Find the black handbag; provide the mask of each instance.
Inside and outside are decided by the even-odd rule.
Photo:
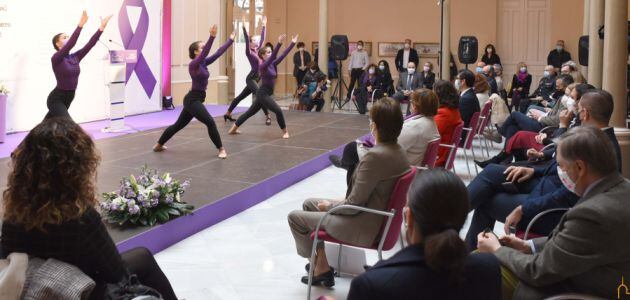
[[[144,300],[159,300],[163,299],[160,293],[156,290],[150,287],[141,284],[135,274],[128,275],[127,273],[121,281],[115,284],[107,284],[105,296],[105,300],[131,300],[138,297]]]

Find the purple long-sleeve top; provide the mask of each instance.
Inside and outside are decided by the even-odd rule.
[[[268,86],[274,86],[277,75],[277,65],[281,63],[295,45],[292,41],[291,43],[278,58],[277,54],[282,45],[281,43],[277,43],[270,57],[262,62],[259,67],[259,72],[262,84]]]
[[[77,27],[64,46],[51,57],[52,68],[57,82],[57,88],[63,90],[76,90],[78,83],[78,79],[80,72],[80,62],[87,54],[96,43],[102,34],[102,30],[97,30],[97,31],[83,48],[71,54],[69,52],[75,45],[82,29],[81,27]]]
[[[259,57],[257,51],[253,51],[250,47],[250,38],[244,26],[243,29],[245,38],[246,50],[246,55],[250,63],[251,69],[250,73],[258,73],[260,64],[262,60]],[[259,43],[257,49],[260,49],[263,45],[265,37],[266,28],[267,27],[263,26]]]
[[[206,91],[208,83],[208,79],[210,75],[207,66],[211,64],[227,51],[228,48],[232,45],[233,41],[230,37],[215,53],[210,56],[206,57],[208,55],[214,40],[214,36],[210,36],[208,40],[202,49],[201,53],[190,62],[189,67],[189,73],[191,77],[192,81],[192,90],[201,91]]]

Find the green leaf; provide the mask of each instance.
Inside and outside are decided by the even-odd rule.
[[[157,218],[155,214],[152,214],[149,218],[149,224],[150,226],[154,226],[157,220]]]
[[[179,210],[173,208],[169,208],[168,211],[169,214],[177,216],[180,216],[181,214]]]
[[[169,220],[169,218],[168,213],[166,213],[163,211],[159,211],[156,213],[157,219],[161,222],[165,222]]]
[[[141,224],[145,226],[148,226],[149,224],[148,220],[146,219],[148,218],[141,218],[140,221]]]

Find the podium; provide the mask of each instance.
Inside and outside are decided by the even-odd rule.
[[[120,132],[130,130],[129,126],[125,126],[125,98],[126,64],[129,63],[137,63],[137,50],[109,50],[109,56],[108,65],[106,69],[106,84],[108,87],[108,96],[110,104],[110,123],[108,127],[102,129],[103,132]]]

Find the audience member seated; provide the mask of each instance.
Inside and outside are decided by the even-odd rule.
[[[479,74],[482,73],[483,73],[483,68],[487,65],[483,62],[482,61],[478,62],[475,69],[475,73]]]
[[[630,182],[619,174],[614,148],[607,135],[594,127],[579,127],[571,130],[560,139],[557,152],[558,170],[564,186],[581,198],[563,217],[549,236],[525,241],[510,235],[498,239],[493,233],[478,233],[478,250],[483,253],[494,253],[503,266],[504,299],[541,299],[564,293],[579,293],[611,299],[618,299],[618,287],[622,274],[630,274],[630,265],[628,261],[630,250],[626,243],[620,241],[620,237],[626,236],[630,230],[630,210],[626,209],[630,186]]]
[[[398,299],[402,300],[421,299],[501,299],[501,285],[500,264],[493,255],[480,253],[468,254],[466,247],[458,234],[465,222],[468,210],[467,191],[462,181],[453,173],[440,169],[424,170],[417,175],[410,189],[407,206],[404,210],[407,246],[389,259],[381,261],[361,275],[353,279],[347,299],[351,300],[378,299]]]
[[[389,64],[386,60],[381,60],[378,64],[378,70],[377,72],[379,77],[381,78],[379,90],[383,91],[383,96],[391,96],[395,93],[394,85],[394,81],[391,74]]]
[[[515,161],[524,161],[530,159],[541,159],[543,154],[541,151],[543,147],[553,143],[552,140],[558,137],[565,132],[567,128],[579,125],[579,119],[576,119],[577,113],[577,106],[583,94],[589,90],[594,89],[593,86],[586,84],[577,84],[573,83],[568,88],[571,94],[567,97],[563,97],[563,101],[567,101],[562,106],[568,109],[559,113],[559,128],[562,130],[554,130],[552,134],[532,132],[530,131],[519,131],[514,135],[505,143],[504,148],[500,153],[486,161],[482,162],[475,161],[477,165],[483,168],[491,163],[498,164],[506,164],[511,162],[513,157]]]
[[[498,131],[507,141],[517,132],[522,130],[536,132],[540,131],[545,126],[557,126],[560,121],[553,116],[559,113],[560,98],[564,95],[566,88],[573,82],[570,76],[561,75],[556,80],[556,92],[554,96],[554,108],[558,108],[556,110],[552,109],[546,113],[537,113],[536,110],[530,109],[527,115],[517,111],[512,112],[508,118],[505,121],[502,126],[498,127]],[[546,123],[541,123],[542,121]]]
[[[475,75],[471,71],[464,69],[458,73],[457,78],[455,82],[455,86],[460,92],[459,109],[461,117],[464,122],[464,127],[469,128],[470,124],[469,125],[470,120],[475,112],[479,112],[480,110],[479,102],[473,88],[475,80]],[[462,131],[462,145],[467,133],[467,131]]]
[[[364,73],[360,81],[356,100],[359,114],[366,114],[367,108],[368,98],[370,98],[375,90],[378,90],[381,85],[381,79],[378,74],[376,70],[377,68],[375,64],[370,64],[367,69],[367,73]],[[376,91],[375,99],[381,98],[382,91]]]
[[[437,114],[434,118],[441,138],[440,144],[450,145],[452,141],[455,128],[462,120],[459,111],[459,93],[452,83],[450,81],[442,80],[438,80],[434,85],[434,91],[438,98],[440,103]],[[436,167],[445,167],[450,149],[445,147],[440,147],[438,154],[438,159],[436,162]]]
[[[408,161],[413,165],[420,166],[423,160],[427,145],[430,141],[440,137],[434,117],[437,113],[439,102],[437,96],[433,91],[425,89],[420,89],[413,92],[411,96],[411,111],[414,113],[405,119],[402,130],[398,139],[398,143],[406,153]],[[347,144],[344,149],[342,157],[332,154],[329,158],[333,165],[347,170],[347,183],[350,188],[352,176],[358,164],[363,157],[374,145],[374,140],[372,136],[364,141],[354,141]]]
[[[502,65],[498,64],[494,64],[496,65],[493,65],[494,74],[494,78],[497,85],[497,90],[499,95],[502,99],[506,100],[506,105],[508,104],[507,101],[507,92],[503,83],[502,74],[503,76],[503,69]]]
[[[494,94],[499,92],[497,82],[496,84],[495,77],[495,73],[493,65],[488,65],[484,67],[483,66],[482,73],[485,77],[489,85],[489,89],[488,93],[489,95]]]
[[[556,72],[559,72],[562,65],[564,63],[571,60],[571,54],[565,50],[565,44],[563,40],[558,40],[556,44],[556,49],[552,50],[549,54],[547,58],[547,65],[551,65],[555,68]]]
[[[529,96],[530,100],[527,105],[528,109],[532,108],[529,104],[532,102],[536,102],[536,105],[545,108],[549,108],[553,107],[554,102],[553,95],[555,91],[556,73],[555,68],[551,65],[547,65],[544,70],[543,75],[539,82],[537,89]]]
[[[120,254],[102,222],[101,217],[94,207],[98,205],[97,193],[95,184],[97,167],[100,160],[97,150],[91,138],[73,120],[62,118],[52,118],[44,121],[32,129],[15,151],[11,160],[12,170],[8,177],[7,187],[3,194],[3,207],[1,243],[1,257],[6,258],[10,253],[19,252],[43,259],[53,258],[74,265],[98,284],[90,295],[91,299],[103,299],[106,284],[115,284],[122,281],[127,271],[138,276],[140,282],[159,291],[165,299],[177,299],[169,282],[148,250],[144,248],[136,248]]]
[[[482,107],[489,99],[490,85],[489,85],[486,77],[482,74],[477,73],[476,75],[475,73],[475,82],[473,88],[474,91],[479,103],[479,106]]]
[[[308,72],[304,76],[301,88],[300,103],[305,106],[307,111],[311,111],[315,106],[317,113],[321,111],[325,102],[322,94],[327,90],[327,77],[320,70],[316,62],[310,62],[308,66]]]
[[[401,73],[399,78],[397,87],[396,88],[396,93],[391,97],[394,99],[400,104],[402,101],[407,100],[413,91],[421,87],[422,81],[419,75],[416,71],[416,66],[414,62],[409,62],[407,66],[407,70]],[[410,112],[410,108],[407,104],[407,116]]]
[[[568,208],[573,206],[578,200],[577,196],[564,187],[558,173],[556,157],[552,155],[548,163],[528,167],[506,166],[494,164],[488,165],[468,186],[471,203],[471,208],[475,210],[466,240],[472,250],[477,244],[477,234],[487,228],[493,228],[496,220],[504,222],[507,227],[511,226],[524,230],[534,216],[542,211],[553,208]],[[621,166],[621,155],[614,131],[608,124],[613,111],[613,100],[610,94],[601,90],[592,90],[584,94],[578,106],[582,126],[599,128],[606,134],[613,145],[613,151],[617,159],[617,166]],[[547,216],[537,221],[532,227],[532,231],[538,234],[545,235],[551,231],[558,222],[558,214]],[[598,153],[592,156],[600,156]]]
[[[497,64],[501,65],[501,61],[500,58],[496,52],[496,50],[493,44],[488,44],[485,49],[484,55],[482,56],[481,61],[487,66],[491,66]]]
[[[410,39],[406,39],[404,45],[403,49],[398,50],[397,54],[395,58],[395,65],[399,73],[405,72],[409,62],[413,62],[416,67],[419,63],[419,57],[417,51],[412,47],[412,43]]]
[[[517,66],[517,72],[513,76],[511,85],[511,89],[508,94],[508,98],[512,98],[511,103],[510,110],[519,111],[524,113],[527,106],[523,105],[524,106],[520,106],[521,100],[527,99],[529,94],[529,90],[531,85],[532,77],[527,70],[527,65],[523,62],[519,62]],[[523,104],[528,104],[526,100]]]
[[[435,82],[435,74],[433,71],[433,64],[430,62],[425,62],[423,68],[423,72],[421,73],[422,83],[422,87],[428,89],[433,89],[433,86]]]
[[[307,199],[303,205],[303,210],[292,211],[288,216],[288,222],[295,240],[298,254],[305,258],[310,258],[313,242],[309,236],[315,229],[320,219],[328,209],[341,205],[355,205],[377,210],[385,210],[395,184],[401,176],[409,171],[410,165],[404,150],[397,142],[398,137],[403,127],[403,119],[400,107],[393,99],[383,98],[375,103],[370,110],[371,130],[376,142],[375,146],[362,157],[352,177],[351,185],[344,200]],[[383,221],[383,216],[356,211],[342,211],[326,218],[321,228],[334,238],[347,243],[364,247],[370,247],[378,237],[379,230]],[[315,266],[307,266],[314,267],[313,285],[334,286],[333,272],[328,264],[324,249],[324,242],[320,240],[317,246],[316,261]],[[308,283],[308,275],[301,278],[302,283]]]
[[[578,69],[577,64],[573,61],[567,61],[562,65],[561,70],[561,74],[566,75],[570,75],[576,83],[586,83],[586,79],[584,77]]]

